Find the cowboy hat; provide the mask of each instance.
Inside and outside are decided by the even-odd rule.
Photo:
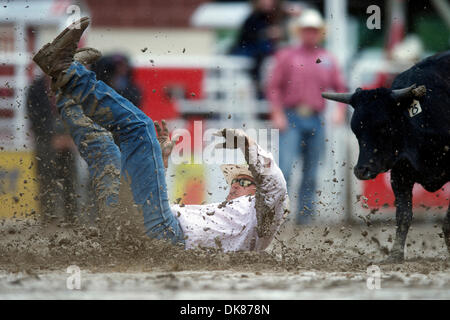
[[[233,179],[240,175],[245,175],[249,176],[253,178],[253,176],[249,169],[248,170],[248,165],[242,165],[228,164],[224,164],[220,166],[220,167],[227,183],[229,184],[230,186]]]
[[[297,19],[295,22],[297,28],[306,28],[308,27],[315,28],[319,29],[324,27],[325,23],[321,15],[317,10],[311,9],[305,9]]]

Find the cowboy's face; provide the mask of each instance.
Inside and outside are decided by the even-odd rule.
[[[320,44],[320,43],[322,39],[321,29],[320,28],[310,27],[304,27],[299,29],[299,35],[303,44],[308,47],[314,47]]]
[[[226,199],[228,201],[229,201],[236,198],[247,195],[255,195],[256,191],[255,179],[250,176],[246,175],[239,175],[233,179],[230,187],[230,191]]]

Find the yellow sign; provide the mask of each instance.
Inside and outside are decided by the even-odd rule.
[[[36,177],[36,162],[33,152],[0,152],[0,218],[13,217],[27,217],[38,212],[39,206],[38,197],[38,183]]]
[[[175,196],[176,202],[187,204],[201,204],[205,199],[205,179],[204,166],[200,164],[181,164],[176,166],[175,180]]]

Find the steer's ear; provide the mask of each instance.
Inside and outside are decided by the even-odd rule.
[[[353,94],[351,93],[341,93],[327,92],[323,92],[322,95],[322,97],[326,99],[343,103],[350,104]]]

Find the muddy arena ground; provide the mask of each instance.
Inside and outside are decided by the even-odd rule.
[[[43,227],[31,219],[23,221],[13,222],[9,220],[1,222],[0,269],[0,299],[219,299],[450,299],[450,267],[449,254],[442,238],[440,222],[415,221],[408,236],[406,258],[404,264],[382,264],[395,232],[394,222],[376,223],[369,226],[355,223],[345,225],[294,227],[289,223],[285,224],[276,239],[265,253],[224,253],[217,250],[185,250],[143,238],[128,237],[124,231],[119,242],[102,243],[93,227],[75,227],[57,223]],[[69,290],[66,280],[72,275],[66,271],[71,264],[80,267],[80,290]],[[376,264],[380,269],[380,289],[369,289],[367,267]]]

